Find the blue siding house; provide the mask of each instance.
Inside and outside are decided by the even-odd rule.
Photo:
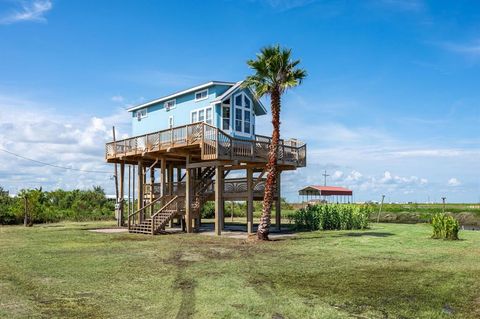
[[[199,122],[207,123],[220,129],[233,137],[245,139],[253,139],[255,135],[255,117],[267,114],[266,109],[249,88],[243,88],[240,82],[229,82],[212,81],[130,108],[132,123],[132,135],[136,136],[174,127]]]
[[[119,226],[126,224],[131,233],[160,234],[167,228],[180,228],[188,232],[199,231],[202,207],[208,201],[215,201],[215,234],[220,235],[224,226],[224,201],[245,201],[247,205],[247,233],[253,233],[253,201],[263,199],[266,179],[268,157],[272,138],[255,134],[256,117],[267,114],[266,109],[249,88],[242,87],[242,82],[228,82],[212,81],[130,108],[133,137],[106,143],[105,156],[107,162],[121,166],[116,181],[118,209],[117,213]],[[280,139],[278,149],[276,186],[273,196],[275,203],[275,217],[277,228],[281,226],[281,172],[306,166],[306,145],[295,139]],[[124,197],[126,184],[128,187],[128,199],[125,204]],[[129,178],[128,185],[125,180],[127,169]],[[131,175],[136,177],[131,184]]]

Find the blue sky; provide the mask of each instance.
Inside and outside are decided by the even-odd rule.
[[[476,1],[369,0],[361,1],[271,0],[221,1],[131,1],[0,0],[0,147],[42,161],[82,169],[112,171],[103,161],[104,142],[111,138],[111,126],[116,124],[122,137],[130,132],[126,107],[210,80],[238,81],[250,73],[244,61],[255,56],[261,46],[277,43],[291,48],[309,74],[303,85],[287,93],[283,100],[282,119],[282,136],[300,138],[308,143],[308,168],[284,174],[284,195],[291,200],[297,200],[296,190],[305,185],[322,183],[322,170],[327,169],[330,175],[329,184],[351,187],[357,200],[376,200],[384,193],[389,201],[439,201],[442,195],[452,202],[480,202],[480,3]],[[0,184],[14,193],[23,187],[66,188],[84,188],[97,183],[113,193],[111,174],[91,174],[45,167],[0,152]],[[258,126],[261,133],[270,134],[269,117],[263,117]]]

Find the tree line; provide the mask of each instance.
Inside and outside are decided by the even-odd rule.
[[[95,186],[91,189],[87,190],[81,190],[77,189],[69,191],[59,189],[51,191],[45,191],[41,188],[33,189],[23,189],[15,196],[10,196],[8,191],[0,187],[0,224],[4,225],[9,224],[20,224],[25,222],[28,226],[34,223],[43,223],[56,222],[64,220],[78,221],[95,220],[107,220],[114,219],[114,214],[115,202],[106,198],[104,189],[99,186]]]

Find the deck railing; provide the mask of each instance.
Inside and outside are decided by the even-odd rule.
[[[245,178],[229,178],[224,180],[224,193],[228,194],[231,193],[236,193],[247,192],[248,188],[247,179]],[[261,193],[263,194],[265,186],[266,178],[262,178],[260,179],[254,179],[254,193]],[[185,195],[185,182],[180,182],[179,186],[177,182],[174,182],[173,187],[173,194],[180,195]],[[202,191],[203,194],[213,194],[214,190],[215,180]],[[160,196],[161,192],[160,193],[161,183],[155,183],[153,188],[155,197]],[[147,198],[150,194],[151,184],[144,184],[144,193]],[[165,188],[168,190],[169,184],[168,181],[165,185]]]
[[[109,159],[126,156],[137,155],[141,155],[145,153],[166,150],[170,148],[181,147],[192,145],[199,145],[201,149],[201,156],[202,160],[212,160],[216,159],[225,160],[236,160],[267,161],[269,148],[271,143],[271,138],[266,136],[256,135],[255,139],[251,140],[235,138],[229,135],[220,129],[202,122],[191,124],[172,128],[148,134],[133,137],[109,143],[106,144],[106,158]],[[295,139],[287,140],[280,139],[279,143],[278,156],[278,163],[291,164],[300,167],[306,166],[306,145]]]

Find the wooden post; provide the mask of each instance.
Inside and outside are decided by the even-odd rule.
[[[135,212],[135,165],[133,165],[132,168],[132,213]],[[133,222],[136,223],[136,216],[133,216]]]
[[[130,164],[128,167],[129,168],[128,173],[128,204],[127,208],[128,214],[129,216],[131,213],[131,168],[132,168]]]
[[[118,203],[119,192],[118,189],[118,180],[117,169],[117,165],[115,162],[114,167],[114,171],[115,189],[116,203]],[[115,128],[113,125],[112,130],[113,139],[114,149],[114,153],[116,156],[116,139]]]
[[[174,166],[173,162],[170,162],[168,168],[168,191],[169,195],[173,195],[173,184],[174,178],[173,174],[174,170]]]
[[[186,211],[185,216],[185,221],[187,233],[193,233],[192,224],[192,185],[192,169],[188,168],[188,163],[189,165],[190,159],[188,155],[187,157],[187,162],[186,160],[187,165],[186,172],[186,190],[185,201],[186,199],[185,208]]]
[[[166,160],[163,156],[163,158],[161,158],[161,196],[167,195],[166,194]]]
[[[277,174],[277,179],[276,177],[277,183],[277,187],[276,191],[277,195],[277,199],[275,205],[275,212],[276,228],[279,232],[281,229],[281,172],[280,170]]]
[[[247,170],[247,233],[249,234],[253,234],[253,185],[253,169],[249,168]]]
[[[144,174],[143,163],[142,161],[138,161],[138,174],[137,179],[138,177],[138,182],[137,189],[138,197],[137,202],[138,200],[138,205],[137,209],[139,210],[143,208],[144,192]],[[139,222],[141,223],[143,220],[143,212],[139,213]]]
[[[25,193],[24,198],[24,226],[27,227],[29,222],[28,217],[28,203],[27,196]]]
[[[152,165],[152,167],[150,167],[150,198],[149,196],[150,203],[152,203],[154,199],[154,193],[155,175],[155,169]],[[154,205],[151,205],[150,207],[150,211],[151,217],[154,213]]]
[[[120,176],[119,193],[119,197],[118,201],[119,205],[119,214],[117,222],[117,225],[121,227],[122,226],[124,225],[124,186],[125,168],[125,164],[123,161],[120,165]]]
[[[224,188],[223,187],[223,171],[222,167],[218,166],[215,169],[215,234],[220,235],[223,228],[224,214],[223,207],[224,209],[223,192]]]
[[[168,193],[169,195],[173,195],[173,184],[174,178],[173,174],[174,170],[174,163],[172,162],[170,162],[168,166]],[[172,228],[173,228],[174,224],[174,221],[172,217],[169,222],[169,227]]]

